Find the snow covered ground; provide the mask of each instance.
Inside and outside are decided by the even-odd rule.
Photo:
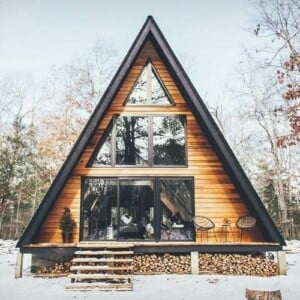
[[[18,300],[22,299],[39,300],[60,300],[103,299],[107,300],[114,299],[122,300],[127,299],[133,300],[150,299],[161,300],[165,299],[180,300],[206,299],[211,300],[222,300],[226,299],[235,300],[245,299],[245,292],[246,288],[261,290],[281,290],[282,299],[287,300],[300,300],[300,241],[292,241],[288,242],[289,246],[293,248],[293,253],[287,254],[288,270],[288,276],[277,276],[268,278],[244,276],[204,275],[166,275],[144,276],[134,276],[134,291],[127,292],[123,291],[119,292],[115,291],[111,292],[91,291],[67,291],[63,288],[70,281],[66,278],[47,279],[41,278],[34,278],[30,272],[30,255],[25,255],[23,277],[20,279],[15,279],[14,274],[17,250],[14,241],[6,241],[0,240],[0,300]]]

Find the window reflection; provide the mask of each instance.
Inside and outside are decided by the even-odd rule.
[[[172,101],[169,98],[165,89],[162,84],[151,63],[148,63],[144,68],[128,98],[126,102],[127,105],[145,105],[143,104],[150,105],[172,105]]]
[[[92,162],[92,167],[98,167],[102,166],[111,165],[111,142],[112,134],[111,129],[110,127],[110,131],[102,144],[99,149],[97,154]]]
[[[170,105],[171,103],[170,99],[168,98],[167,94],[159,81],[152,68],[151,73],[152,92],[151,95],[151,102],[152,104],[161,105]]]
[[[90,165],[94,167],[122,165],[135,166],[171,166],[186,165],[187,161],[186,154],[186,147],[185,126],[186,120],[184,115],[170,115],[168,116],[120,116],[114,119],[104,139],[94,152]]]
[[[157,180],[146,178],[129,179],[113,178],[87,177],[82,179],[82,201],[81,206],[82,216],[81,230],[83,240],[125,240],[129,239],[140,240],[193,240],[194,235],[193,218],[193,180],[190,178],[157,178]],[[156,194],[154,190],[160,191]]]
[[[161,230],[161,240],[193,240],[193,209],[192,207],[193,183],[191,179],[160,179],[160,201],[162,209],[160,224]]]
[[[148,129],[149,117],[135,117],[125,116],[117,118],[116,127],[116,163],[122,165],[148,165]]]
[[[160,117],[153,117],[153,160],[155,165],[183,165],[186,163],[185,154],[185,139],[184,116],[162,116]]]
[[[94,240],[117,239],[117,180],[112,179],[90,178],[86,178],[83,182],[83,201],[82,205],[83,217],[83,240]]]
[[[120,202],[119,229],[119,239],[154,239],[154,203],[153,180],[122,180],[120,183],[120,197],[119,204]]]
[[[134,87],[134,88],[130,94],[127,101],[127,104],[138,104],[136,105],[142,104],[146,104],[147,100],[147,79],[146,68],[144,68]]]

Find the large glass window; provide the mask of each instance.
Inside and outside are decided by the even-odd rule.
[[[120,180],[120,196],[119,233],[119,239],[145,239],[149,240],[154,238],[154,187],[153,180],[139,179],[132,179],[128,180]]]
[[[129,166],[184,166],[187,164],[186,149],[185,116],[181,115],[169,115],[167,116],[119,116],[114,118],[112,124],[109,129],[105,134],[103,140],[99,143],[100,147],[97,147],[88,165],[94,167],[124,165]]]
[[[159,117],[153,117],[153,160],[155,165],[183,165],[186,163],[185,146],[185,130],[184,117],[180,116],[163,116]]]
[[[153,66],[149,61],[142,71],[141,74],[135,84],[126,101],[126,105],[171,105],[173,104],[170,97],[167,92],[163,84]]]
[[[193,203],[193,178],[143,178],[131,179],[87,177],[82,180],[81,224],[81,239],[86,240],[154,240],[158,241],[177,240],[193,240],[194,236],[194,231],[192,219],[194,214]]]
[[[117,118],[116,125],[116,164],[121,165],[135,165],[139,166],[148,164],[148,129],[149,117],[139,117],[121,116]]]
[[[161,212],[160,224],[161,230],[161,240],[193,240],[193,192],[193,181],[190,179],[177,179],[173,178],[171,179],[159,179]]]
[[[82,234],[84,240],[96,240],[117,239],[117,197],[118,181],[115,179],[89,178],[84,178],[82,185],[83,189],[82,210],[83,223]]]

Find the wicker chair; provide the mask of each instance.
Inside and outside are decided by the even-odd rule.
[[[194,226],[198,232],[199,230],[200,232],[201,242],[203,233],[206,233],[207,240],[208,242],[208,235],[209,230],[212,230],[214,234],[216,240],[217,242],[217,237],[214,229],[215,227],[215,226],[214,222],[210,219],[206,217],[202,216],[195,216],[193,219]]]
[[[239,218],[236,223],[237,228],[239,228],[240,234],[240,241],[242,241],[243,232],[245,231],[248,232],[253,232],[254,239],[256,242],[256,234],[255,229],[257,221],[253,216],[247,215]]]

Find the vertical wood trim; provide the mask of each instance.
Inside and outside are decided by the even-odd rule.
[[[16,263],[15,268],[15,278],[17,279],[22,277],[23,265],[23,253],[20,253],[20,251],[17,255]]]
[[[278,270],[278,274],[281,275],[287,275],[287,271],[286,256],[286,252],[284,251],[278,251],[277,254]]]
[[[190,256],[191,254],[191,274],[195,275],[199,275],[199,255],[198,251],[191,251]]]

